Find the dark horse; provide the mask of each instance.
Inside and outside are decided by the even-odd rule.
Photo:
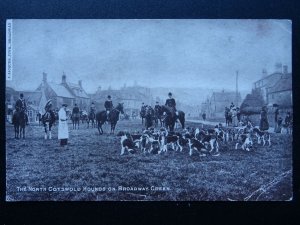
[[[180,122],[182,127],[182,129],[184,129],[185,121],[185,113],[182,111],[178,111],[178,115],[176,115],[175,111],[171,108],[167,106],[163,105],[161,106],[162,110],[162,113],[166,112],[166,116],[164,120],[165,127],[170,131],[174,131],[175,125],[177,118]]]
[[[119,121],[119,117],[120,113],[124,114],[123,107],[123,103],[119,103],[116,107],[111,110],[109,115],[110,117],[111,128],[111,132],[113,135],[118,119]],[[103,131],[102,126],[107,120],[107,115],[106,111],[102,111],[97,113],[96,114],[96,122],[97,120],[99,134],[103,134]]]
[[[142,125],[146,114],[146,107],[148,106],[143,106],[145,107],[142,107],[140,112],[140,116],[142,119]]]
[[[79,129],[80,115],[80,113],[72,113],[71,118],[73,126],[73,129],[76,129],[76,125],[77,125],[77,129]]]
[[[23,133],[23,139],[25,139],[25,132],[26,120],[26,116],[24,111],[18,111],[20,112],[15,111],[13,115],[12,122],[12,123],[14,126],[15,134],[15,138],[17,139],[21,138],[21,137]]]
[[[162,108],[161,106],[157,105],[154,110],[155,116],[154,115],[155,121],[155,125],[157,126],[158,124],[158,120],[160,123],[161,128],[163,125],[163,117],[164,119]]]
[[[145,115],[145,126],[147,130],[148,128],[153,126],[153,122],[155,119],[155,113],[154,109],[151,106],[147,106],[146,108]]]
[[[54,112],[52,110],[48,110],[43,116],[42,114],[41,121],[44,127],[45,135],[44,137],[46,140],[49,135],[49,139],[52,139],[51,129],[53,125],[54,123],[55,125],[56,120],[56,116]]]
[[[90,121],[91,123],[92,128],[96,127],[96,122],[95,124],[96,119],[96,115],[95,112],[91,111],[90,111],[88,115],[87,121],[88,127],[89,129],[89,125]]]
[[[225,116],[226,126],[230,126],[228,125],[232,124],[232,113],[229,108],[226,107],[225,110]]]

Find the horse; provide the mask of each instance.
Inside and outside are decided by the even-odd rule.
[[[42,115],[41,119],[42,125],[43,123],[45,133],[44,137],[46,140],[49,135],[49,139],[52,139],[52,135],[51,130],[52,126],[54,125],[56,121],[56,117],[55,113],[51,110],[48,111],[44,113],[46,114]]]
[[[91,124],[92,128],[96,127],[96,122],[95,124],[96,116],[94,111],[90,111],[87,118],[87,124],[89,129],[89,124],[91,120]]]
[[[81,113],[72,113],[71,118],[73,126],[73,129],[76,129],[76,125],[77,125],[77,129],[79,129],[80,114]]]
[[[145,120],[145,126],[147,130],[148,128],[153,126],[153,122],[155,119],[155,113],[154,109],[150,106],[148,106],[146,107]]]
[[[110,111],[110,116],[111,130],[111,134],[114,134],[114,132],[117,122],[119,119],[119,117],[120,113],[124,114],[123,107],[123,103],[118,103],[118,105]],[[96,119],[98,126],[98,130],[100,135],[104,133],[103,132],[102,126],[107,120],[107,114],[105,110],[96,113]]]
[[[25,138],[25,133],[26,119],[26,115],[24,111],[16,111],[13,113],[12,124],[14,125],[15,137],[17,139],[21,138],[22,135],[24,140]]]
[[[158,120],[160,123],[161,128],[163,125],[163,114],[161,106],[157,105],[154,110],[156,111],[154,113],[155,117],[154,115],[155,119],[155,123],[156,127],[158,124]]]
[[[178,111],[178,115],[176,115],[175,110],[167,106],[163,105],[161,106],[162,110],[162,113],[166,112],[166,116],[164,120],[165,127],[169,129],[169,131],[174,131],[175,125],[177,118],[180,122],[182,127],[182,129],[184,129],[185,121],[185,113],[182,111]]]
[[[232,114],[231,110],[228,110],[230,109],[226,107],[225,110],[225,118],[226,126],[230,126],[228,125],[232,124]]]
[[[145,107],[142,107],[140,112],[140,116],[142,119],[142,125],[146,114],[146,107],[148,106],[143,106]]]

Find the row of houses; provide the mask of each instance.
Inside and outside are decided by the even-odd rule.
[[[128,87],[124,86],[119,90],[113,90],[110,88],[107,90],[102,90],[100,86],[94,94],[89,94],[84,90],[81,79],[76,83],[67,82],[67,77],[64,72],[59,83],[48,82],[47,74],[43,73],[41,84],[33,91],[17,91],[10,87],[6,87],[6,115],[8,115],[8,120],[11,120],[11,118],[15,104],[18,98],[20,93],[23,93],[27,104],[28,114],[30,122],[37,121],[37,113],[44,113],[44,107],[47,101],[51,98],[54,109],[59,109],[63,103],[67,103],[70,111],[76,103],[81,110],[88,110],[92,102],[94,102],[97,110],[104,110],[104,103],[108,95],[112,95],[114,104],[120,102],[124,103],[125,113],[132,115],[132,113],[138,114],[140,108],[143,102],[154,104],[155,101],[151,93],[150,89],[135,84],[134,86]]]
[[[141,107],[142,103],[154,105],[156,101],[163,102],[160,98],[152,93],[150,88],[143,87],[136,84],[128,87],[125,84],[120,90],[113,90],[110,88],[107,90],[102,90],[100,86],[94,94],[89,94],[84,90],[81,79],[76,83],[69,82],[65,73],[62,74],[61,81],[57,83],[48,82],[46,73],[43,73],[40,85],[33,91],[17,91],[10,87],[6,87],[6,114],[11,116],[16,101],[19,97],[20,92],[24,93],[28,108],[29,118],[31,122],[36,121],[36,116],[38,112],[43,113],[47,100],[52,99],[54,109],[59,109],[63,103],[68,103],[70,110],[76,104],[83,110],[88,110],[92,102],[95,103],[97,110],[104,110],[104,103],[108,95],[112,95],[114,104],[120,102],[124,103],[125,112],[130,115],[133,113],[138,113]],[[224,118],[224,108],[229,106],[232,101],[236,106],[240,106],[242,113],[259,113],[262,106],[268,105],[272,113],[273,105],[279,105],[279,108],[291,111],[293,103],[292,100],[292,73],[288,72],[287,66],[278,66],[277,63],[275,72],[269,75],[263,70],[262,78],[254,82],[252,90],[243,100],[241,94],[234,91],[225,91],[215,92],[202,103],[199,110],[199,114],[205,112],[208,118]],[[185,104],[181,108],[189,108]],[[196,108],[192,114],[198,113]]]
[[[47,82],[47,74],[43,73],[42,81],[35,91],[17,91],[10,87],[6,87],[6,103],[5,101],[6,109],[6,115],[8,115],[8,120],[11,120],[11,116],[16,102],[22,92],[27,103],[28,116],[31,123],[37,121],[37,113],[44,113],[44,107],[47,101],[51,98],[53,105],[53,109],[59,109],[63,103],[67,103],[71,108],[75,103],[81,108],[87,108],[90,104],[90,97],[82,87],[82,80],[78,81],[78,84],[67,82],[67,77],[65,73],[63,73],[61,82],[57,84],[58,83]]]
[[[229,107],[233,102],[237,107],[242,100],[241,95],[239,92],[237,93],[233,91],[227,91],[223,90],[220,92],[213,92],[211,96],[206,99],[206,101],[202,102],[201,107],[201,113],[205,113],[208,117],[209,118],[223,118],[224,116],[225,107]]]
[[[201,105],[201,113],[205,112],[208,117],[213,118],[224,118],[224,108],[229,106],[232,102],[237,106],[239,106],[242,114],[259,114],[261,110],[262,106],[268,106],[270,114],[274,113],[276,107],[278,106],[281,111],[286,112],[292,112],[293,105],[292,86],[292,73],[288,71],[288,67],[280,64],[275,64],[275,70],[272,74],[267,74],[266,70],[263,69],[262,78],[253,83],[253,87],[250,93],[246,95],[244,99],[242,99],[240,93],[233,91],[227,91],[213,92],[211,96],[206,99]]]

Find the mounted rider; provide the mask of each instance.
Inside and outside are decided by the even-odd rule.
[[[172,97],[172,93],[170,92],[169,91],[168,96],[169,97],[166,101],[165,106],[168,106],[173,112],[171,113],[176,113],[174,114],[178,115],[178,113],[176,109],[176,102],[174,98]]]
[[[145,111],[147,106],[143,103],[145,102],[142,102],[141,111]]]
[[[24,97],[23,92],[22,94],[21,92],[20,97],[16,102],[15,107],[16,112],[20,113],[20,112],[24,113],[26,123],[28,126],[28,118],[27,111],[27,107]]]
[[[96,110],[96,108],[94,102],[92,102],[90,108],[90,113],[93,113],[95,116]]]
[[[105,100],[104,106],[106,110],[107,117],[107,121],[110,121],[110,112],[113,108],[113,104],[111,98],[110,94],[109,96],[108,94],[107,98],[106,102]]]
[[[72,115],[79,115],[80,111],[80,110],[76,103],[75,103],[74,107],[72,111]]]
[[[50,118],[50,113],[52,112],[50,112],[52,108],[52,101],[53,100],[49,99],[46,104],[44,108],[45,110],[45,114],[42,116],[47,120],[51,119]]]

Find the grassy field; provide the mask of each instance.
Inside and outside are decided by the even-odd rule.
[[[272,134],[272,147],[263,147],[255,144],[254,149],[249,152],[234,149],[235,143],[220,146],[221,155],[201,157],[196,153],[190,158],[187,146],[180,152],[170,151],[164,154],[156,155],[139,153],[120,156],[120,137],[107,134],[110,128],[106,124],[104,130],[105,134],[100,136],[95,128],[86,129],[84,124],[78,131],[69,128],[70,134],[69,145],[64,148],[59,146],[57,138],[57,127],[53,127],[53,140],[43,140],[43,127],[31,125],[27,128],[27,136],[25,140],[15,140],[12,126],[7,124],[6,135],[6,201],[92,201],[115,200],[140,200],[149,201],[158,200],[175,201],[179,200],[184,201],[262,201],[282,201],[291,200],[292,196],[292,135]],[[134,121],[118,121],[116,132],[123,130],[133,131],[142,129],[140,120]],[[187,126],[195,127],[200,125],[188,122]]]

